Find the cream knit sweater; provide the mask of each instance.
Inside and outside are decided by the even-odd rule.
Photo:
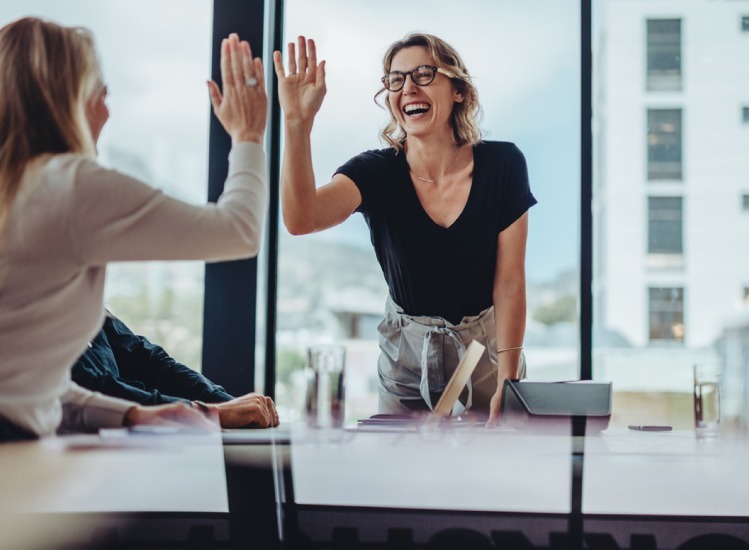
[[[70,381],[70,367],[99,329],[103,319],[103,294],[106,264],[112,261],[157,260],[227,260],[257,255],[267,208],[267,183],[265,155],[260,144],[236,143],[229,156],[229,170],[224,192],[216,204],[197,206],[182,202],[123,174],[103,168],[93,160],[75,153],[50,156],[33,161],[24,174],[21,190],[10,211],[6,226],[0,235],[0,415],[22,427],[40,435],[54,434],[61,422],[64,404],[66,424],[82,430],[119,426],[132,403],[85,390]]]

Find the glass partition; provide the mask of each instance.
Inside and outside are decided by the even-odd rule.
[[[749,36],[742,29],[747,3],[669,0],[638,1],[611,0],[593,3],[594,91],[594,378],[614,382],[614,424],[666,424],[692,430],[692,365],[719,360],[724,363],[723,410],[726,424],[736,424],[741,416],[741,393],[746,391],[746,369],[749,364],[749,315],[745,293],[749,279],[749,217],[743,203],[748,188],[746,154],[749,149],[749,132],[741,114],[749,88]]]
[[[109,0],[102,2],[95,0],[5,0],[0,7],[0,20],[3,24],[24,16],[36,16],[62,24],[86,26],[94,33],[109,94],[107,101],[111,115],[98,143],[99,159],[102,164],[129,174],[184,200],[197,203],[205,202],[207,183],[207,161],[209,102],[205,81],[210,75],[212,0]],[[135,331],[162,345],[179,360],[196,369],[201,367],[203,291],[203,262],[148,262],[113,264],[109,267],[105,300],[107,307]]]
[[[503,0],[469,0],[456,9],[454,2],[438,0],[397,1],[286,0],[284,25],[285,43],[301,35],[316,38],[319,59],[326,59],[327,95],[313,129],[312,148],[317,185],[328,183],[335,169],[362,151],[385,147],[377,136],[387,120],[386,112],[372,100],[379,89],[383,54],[389,44],[412,31],[430,32],[448,41],[459,51],[475,80],[484,113],[482,124],[486,139],[516,142],[527,158],[532,190],[540,203],[531,209],[527,264],[528,321],[525,341],[529,378],[553,380],[578,379],[578,323],[577,318],[579,247],[579,32],[580,8],[578,2]],[[281,223],[279,253],[277,359],[277,400],[283,420],[297,419],[302,409],[304,350],[310,344],[336,341],[347,344],[347,416],[349,420],[377,413],[377,326],[383,313],[387,289],[362,217],[356,214],[341,226],[311,236],[291,237]]]

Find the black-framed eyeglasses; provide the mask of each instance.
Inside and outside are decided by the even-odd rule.
[[[432,83],[435,77],[438,72],[452,78],[452,75],[445,70],[435,66],[427,65],[420,65],[408,72],[396,71],[389,72],[380,79],[387,90],[392,92],[396,92],[402,89],[405,84],[407,76],[410,75],[413,82],[419,86],[426,86]]]

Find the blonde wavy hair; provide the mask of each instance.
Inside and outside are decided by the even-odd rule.
[[[95,146],[86,117],[86,105],[101,78],[101,73],[91,33],[83,28],[62,26],[35,18],[22,18],[0,29],[0,235],[14,200],[20,189],[22,176],[29,162],[41,155],[74,152],[95,156]]]
[[[393,59],[403,49],[416,46],[424,48],[434,60],[436,65],[450,73],[453,84],[464,97],[464,102],[454,104],[450,121],[456,143],[459,146],[466,144],[476,145],[481,139],[481,131],[478,125],[482,115],[478,97],[478,93],[463,61],[455,49],[443,40],[433,35],[421,33],[411,33],[390,45],[383,58],[383,67],[385,75],[390,72]],[[398,122],[391,109],[389,102],[385,100],[384,105],[390,115],[390,120],[379,136],[398,151],[402,150],[407,136],[405,131]],[[379,104],[378,97],[387,90],[383,87],[374,96],[375,102]]]

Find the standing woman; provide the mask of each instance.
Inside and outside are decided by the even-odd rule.
[[[378,362],[380,411],[393,413],[432,408],[471,340],[476,339],[487,347],[472,377],[463,406],[489,414],[490,425],[498,420],[503,380],[525,377],[525,364],[522,353],[526,314],[525,259],[529,208],[536,203],[529,187],[525,158],[513,143],[481,141],[477,120],[480,110],[476,89],[460,56],[449,44],[430,34],[411,34],[391,45],[384,56],[381,93],[386,93],[385,105],[391,117],[381,136],[391,147],[362,153],[341,166],[328,184],[316,188],[311,156],[310,136],[315,116],[325,96],[325,62],[317,62],[315,43],[302,37],[288,46],[288,71],[284,69],[280,52],[274,52],[275,70],[279,80],[279,99],[285,115],[285,145],[281,177],[281,196],[284,221],[291,234],[308,234],[340,224],[355,212],[362,212],[369,226],[373,245],[389,288],[385,317],[379,326],[381,355]]]
[[[258,253],[267,202],[267,180],[262,143],[268,109],[261,60],[252,58],[248,43],[233,35],[223,41],[221,51],[222,93],[213,81],[208,86],[215,113],[233,140],[225,189],[217,204],[195,206],[173,199],[137,180],[98,165],[96,161],[96,142],[109,113],[105,103],[106,93],[91,34],[86,29],[65,27],[33,18],[23,18],[0,29],[0,441],[27,439],[54,434],[58,429],[83,430],[138,424],[186,424],[210,426],[200,411],[185,404],[145,407],[85,390],[70,381],[70,367],[97,332],[104,317],[103,298],[106,264],[111,261],[200,259],[217,260],[254,256]]]

